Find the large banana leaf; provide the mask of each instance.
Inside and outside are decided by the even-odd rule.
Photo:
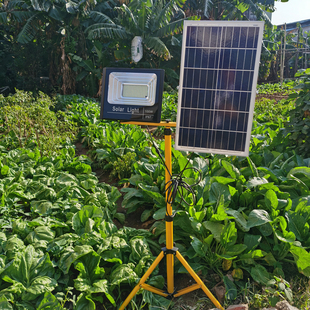
[[[155,53],[156,54],[160,56],[164,56],[166,58],[170,58],[170,53],[167,47],[162,40],[158,37],[147,37],[144,42],[145,46]]]
[[[33,40],[38,30],[38,27],[36,22],[35,17],[41,13],[35,13],[29,18],[21,31],[18,35],[17,40],[20,43],[24,43],[22,44],[28,43]]]
[[[107,23],[99,23],[91,26],[86,29],[85,32],[88,33],[88,38],[93,39],[103,37],[113,39],[117,38],[124,39],[128,38],[129,37],[129,33],[121,26],[113,24]]]

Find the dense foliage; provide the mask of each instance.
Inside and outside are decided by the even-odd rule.
[[[281,38],[284,32],[273,28],[264,10],[274,11],[274,2],[269,0],[254,0],[241,2],[236,0],[222,1],[164,0],[151,1],[147,0],[115,1],[107,0],[68,1],[34,0],[24,0],[20,1],[0,1],[0,54],[2,61],[0,65],[0,92],[12,93],[16,88],[38,92],[39,90],[50,93],[72,94],[76,93],[92,96],[99,95],[102,67],[149,67],[164,68],[166,73],[165,79],[167,88],[178,86],[182,36],[182,24],[185,19],[248,20],[253,13],[258,20],[264,20],[266,25],[264,40],[260,78],[264,79],[268,76],[277,52],[281,47]],[[134,36],[141,36],[143,40],[144,58],[137,64],[131,60],[131,41]],[[289,56],[289,70],[296,73],[295,58],[298,66],[302,66],[305,58],[302,54],[298,56]],[[287,48],[296,46],[295,42],[288,35],[287,40]],[[300,47],[308,44],[309,38],[305,38],[299,42]],[[277,78],[277,70],[273,74],[273,78]]]
[[[290,102],[294,101],[295,103],[296,109],[292,110],[290,114],[290,121],[286,129],[286,133],[290,133],[289,138],[290,143],[294,148],[296,147],[298,152],[306,156],[310,154],[309,138],[310,128],[310,105],[309,101],[310,97],[310,69],[305,70],[300,70],[296,75],[301,79],[301,83],[296,86],[295,88],[300,90],[299,94],[292,94],[288,97]]]
[[[40,150],[41,154],[45,154],[50,153],[61,147],[66,140],[70,141],[76,134],[78,130],[74,122],[67,122],[65,113],[59,112],[55,113],[50,109],[54,108],[55,102],[42,92],[39,92],[37,96],[33,96],[32,93],[16,90],[16,94],[5,97],[0,94],[0,122],[2,138],[6,143],[7,149],[21,148],[36,144]]]

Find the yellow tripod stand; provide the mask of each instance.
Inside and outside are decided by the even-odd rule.
[[[217,308],[223,310],[225,310],[190,266],[179,252],[178,249],[173,246],[173,225],[172,208],[171,204],[167,203],[166,224],[166,246],[161,252],[137,284],[118,310],[124,310],[125,308],[140,289],[144,289],[165,297],[178,297],[195,290],[201,288]],[[165,172],[165,176],[166,188],[170,178],[169,171],[172,171],[171,150],[171,127],[176,127],[176,123],[174,122],[149,123],[141,122],[126,122],[126,124],[142,125],[157,126],[161,126],[165,127],[165,163],[167,168]],[[196,282],[195,284],[175,292],[174,287],[174,255],[179,260]],[[149,277],[156,267],[166,255],[167,277],[167,291],[160,290],[145,283],[148,277]],[[166,196],[169,194],[166,191]]]

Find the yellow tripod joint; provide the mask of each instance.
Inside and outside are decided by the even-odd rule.
[[[165,247],[163,248],[162,249],[162,250],[164,254],[164,255],[171,254],[176,255],[176,254],[178,250],[178,248],[174,247],[172,249],[168,249]]]

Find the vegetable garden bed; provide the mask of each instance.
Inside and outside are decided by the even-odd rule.
[[[164,170],[145,130],[139,127],[99,120],[98,102],[78,96],[58,96],[55,103],[42,94],[36,99],[20,91],[14,96],[0,99],[1,112],[0,165],[1,228],[0,239],[0,301],[3,309],[114,309],[118,307],[157,255],[165,241],[164,217],[165,213],[164,182]],[[243,301],[258,309],[285,298],[302,308],[309,305],[307,291],[298,292],[297,286],[310,276],[309,232],[310,212],[310,158],[304,154],[299,155],[291,141],[282,134],[294,108],[294,101],[273,103],[264,101],[257,104],[249,158],[243,158],[194,153],[189,160],[189,153],[173,150],[173,173],[181,171],[188,161],[202,172],[202,181],[195,187],[197,202],[195,206],[180,205],[174,220],[174,237],[176,245],[197,273],[206,281],[210,290],[220,281],[226,292],[223,301],[225,305]],[[132,309],[148,308],[153,309],[185,309],[193,306],[185,297],[172,306],[174,302],[143,291],[129,304]],[[164,95],[163,118],[175,118],[177,93]],[[161,289],[164,284],[165,270],[164,263],[151,276],[147,282]],[[212,306],[202,294],[191,293],[197,308]],[[189,169],[185,177],[190,184],[194,184],[198,173]],[[182,267],[176,262],[176,277],[187,281]],[[156,142],[162,153],[165,147],[158,130]],[[301,276],[289,284],[288,280],[299,272]],[[72,140],[79,141],[75,150]],[[191,202],[192,197],[188,194],[187,201]],[[58,113],[53,111],[56,102]],[[43,116],[48,112],[49,118]]]

